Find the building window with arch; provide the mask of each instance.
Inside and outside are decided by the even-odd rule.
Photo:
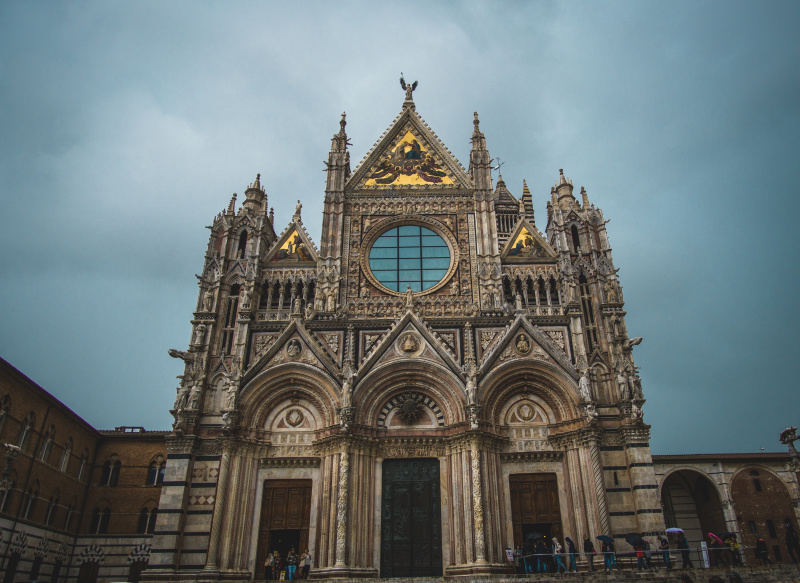
[[[49,498],[47,509],[45,516],[44,525],[51,526],[55,521],[59,503],[60,502],[58,490]]]
[[[10,395],[4,395],[0,401],[0,434],[4,428],[7,419],[9,414],[10,399]]]
[[[82,480],[88,460],[88,449],[84,449],[76,476],[77,481],[81,481]]]
[[[38,483],[27,490],[23,504],[23,508],[22,517],[25,519],[32,519],[35,513],[36,503],[38,499]]]
[[[157,462],[159,461],[153,461],[149,467],[146,485],[159,485],[163,483],[165,473],[166,463],[165,461]]]
[[[158,511],[157,507],[150,509],[146,507],[140,511],[137,533],[142,534],[153,534],[154,532]]]
[[[581,247],[580,240],[579,232],[577,227],[574,223],[570,229],[572,240],[573,246],[573,250],[577,253],[579,252]]]
[[[49,463],[50,454],[51,454],[52,447],[55,437],[55,428],[52,424],[46,434],[40,453],[40,460],[46,463]]]
[[[121,461],[111,459],[113,460],[108,460],[103,464],[103,468],[99,484],[101,486],[116,486],[118,483],[119,475],[121,467]]]
[[[70,436],[67,441],[63,452],[59,466],[60,471],[66,473],[68,470],[69,461],[71,456],[72,451],[73,441]]]
[[[238,257],[246,258],[248,234],[246,229],[243,229],[239,237],[238,245],[237,256]]]
[[[111,512],[110,507],[106,507],[103,509],[97,507],[93,510],[89,530],[89,534],[96,535],[103,534],[107,534],[109,525]]]
[[[26,448],[33,430],[33,425],[35,421],[35,414],[32,410],[22,423],[17,441],[17,445],[23,452]]]
[[[759,478],[760,474],[757,470],[751,470],[749,473],[752,478],[753,487],[755,492],[758,493],[762,491],[761,482]]]

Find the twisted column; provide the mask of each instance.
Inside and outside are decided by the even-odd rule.
[[[482,499],[482,489],[479,453],[477,442],[473,441],[471,444],[471,458],[473,501],[473,515],[475,539],[476,563],[486,563],[484,525],[484,521]]]
[[[603,480],[602,468],[600,458],[599,449],[596,442],[592,442],[590,446],[592,469],[600,524],[603,534],[609,533],[609,518],[606,504],[605,491]]]
[[[226,495],[230,465],[230,453],[227,448],[223,452],[221,459],[217,485],[217,489],[208,548],[205,570],[215,570],[218,568],[217,559],[222,528],[222,524],[226,499]]]
[[[335,566],[346,566],[346,541],[348,496],[349,476],[349,454],[346,448],[342,453],[340,458],[339,477],[339,486],[337,506],[337,530],[336,553],[336,561]]]

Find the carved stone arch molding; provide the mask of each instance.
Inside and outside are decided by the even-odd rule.
[[[548,413],[554,424],[580,417],[580,412],[577,405],[579,399],[577,384],[562,371],[549,363],[538,361],[534,362],[518,359],[503,364],[489,373],[480,384],[478,400],[485,405],[485,420],[495,424],[504,424],[508,408],[522,395],[528,395],[536,399]]]
[[[308,413],[314,415],[314,424],[317,429],[334,425],[336,421],[336,411],[340,404],[340,388],[334,379],[318,369],[300,364],[292,363],[271,368],[255,378],[243,388],[240,394],[239,411],[242,417],[239,424],[260,432],[268,431],[279,408],[288,412],[284,404],[291,403],[293,399],[305,402],[301,410],[304,416]],[[297,422],[294,415],[289,424]]]
[[[381,413],[389,401],[397,396],[407,392],[417,393],[431,399],[436,405],[436,427],[450,425],[466,421],[466,393],[462,381],[451,371],[445,367],[436,363],[427,363],[422,367],[418,361],[399,363],[395,362],[377,367],[358,383],[352,400],[356,407],[357,423],[370,427],[379,427],[386,418],[381,419]],[[441,425],[438,419],[441,415]]]

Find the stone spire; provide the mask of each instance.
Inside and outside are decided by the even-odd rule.
[[[469,172],[474,184],[476,191],[492,191],[491,168],[491,158],[488,151],[484,134],[480,130],[478,113],[474,111],[474,118],[473,122],[474,128],[471,140],[472,146],[470,157],[470,161]]]
[[[528,186],[525,180],[523,180],[523,187],[521,199],[521,211],[524,211],[525,218],[529,220],[533,224],[534,222],[534,211],[532,203],[532,196]]]
[[[267,196],[260,183],[260,172],[253,183],[249,185],[245,192],[246,199],[243,204],[245,208],[264,212],[267,208]]]
[[[557,197],[558,206],[564,210],[574,209],[578,208],[577,202],[573,195],[573,185],[571,180],[564,175],[563,169],[559,169],[559,182],[554,186]]]

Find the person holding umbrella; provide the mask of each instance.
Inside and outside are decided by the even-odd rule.
[[[756,536],[757,540],[755,548],[755,552],[756,556],[760,559],[763,565],[772,564],[772,562],[768,556],[769,553],[767,545],[763,538],[757,535]]]
[[[604,571],[611,572],[613,571],[613,566],[618,566],[615,560],[613,540],[611,537],[605,535],[601,535],[596,538],[602,542],[601,551],[603,553],[604,561]]]
[[[722,552],[721,545],[722,542],[720,538],[711,532],[710,532],[708,533],[711,564],[711,568],[715,568],[722,562],[721,553]]]
[[[589,570],[593,572],[595,569],[593,565],[593,561],[596,551],[594,546],[590,539],[589,534],[585,534],[584,537],[583,548],[584,552],[587,556],[589,565]]]

